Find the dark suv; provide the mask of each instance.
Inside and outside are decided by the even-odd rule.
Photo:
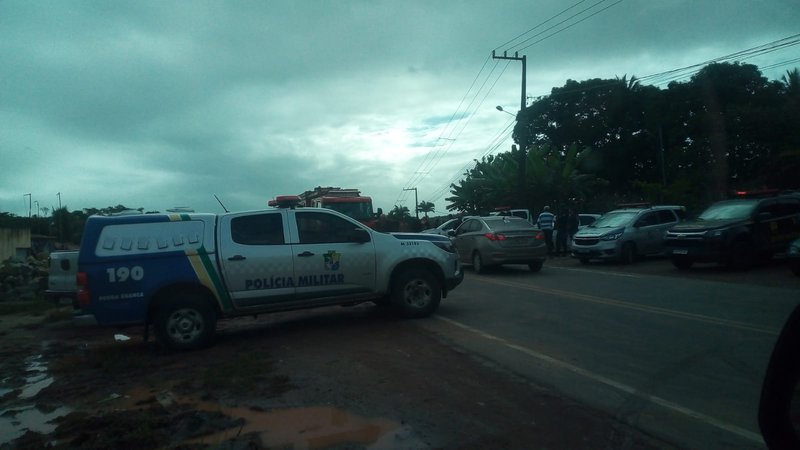
[[[758,197],[749,197],[744,194],[739,198],[714,203],[695,220],[682,223],[669,229],[665,235],[665,243],[673,264],[680,269],[688,269],[696,262],[715,262],[737,268],[746,268],[756,259],[770,259],[773,254],[786,251],[791,241],[800,235],[800,193],[787,193]]]

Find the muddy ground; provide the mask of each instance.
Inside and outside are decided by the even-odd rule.
[[[187,353],[169,353],[154,343],[142,343],[140,329],[73,328],[63,312],[34,316],[19,314],[0,316],[0,449],[132,449],[393,448],[570,449],[671,448],[607,415],[580,404],[464,352],[415,326],[413,321],[398,320],[375,307],[365,305],[349,308],[334,308],[222,322],[214,347]]]

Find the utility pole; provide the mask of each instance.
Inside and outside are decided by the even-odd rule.
[[[519,207],[524,207],[528,208],[525,192],[527,176],[526,172],[527,146],[527,142],[520,142],[519,181]],[[516,51],[512,57],[508,56],[506,51],[503,52],[503,56],[497,56],[493,49],[492,56],[493,59],[509,60],[522,61],[522,67],[521,95],[520,108],[518,115],[522,113],[526,106],[526,54],[520,57]],[[513,151],[514,146],[511,147]],[[502,111],[499,107],[498,109]]]
[[[61,200],[61,194],[59,191],[57,194],[59,202],[59,209],[63,208],[62,207]]]
[[[506,51],[503,52],[503,56],[497,56],[495,51],[493,49],[492,56],[493,59],[508,60],[514,60],[522,62],[522,71],[521,92],[520,113],[526,106],[526,54],[520,57],[516,51],[514,56],[508,57]]]
[[[32,206],[31,201],[31,193],[28,193],[23,195],[23,201],[26,196],[27,196],[29,205],[28,206],[28,216],[30,219],[31,215],[31,210]]]
[[[409,191],[413,190],[415,193],[415,210],[416,218],[419,219],[419,209],[417,188],[415,187],[413,188],[403,188],[403,191]]]

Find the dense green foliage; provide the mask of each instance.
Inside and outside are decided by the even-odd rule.
[[[753,64],[709,64],[686,82],[673,82],[665,89],[641,85],[635,78],[593,79],[580,82],[568,80],[563,87],[553,88],[550,95],[538,99],[518,114],[513,136],[517,146],[509,152],[485,157],[459,182],[451,186],[448,210],[472,213],[488,212],[499,206],[526,207],[537,211],[544,205],[573,205],[586,212],[603,212],[619,202],[644,201],[682,204],[695,211],[735,190],[800,188],[797,178],[800,173],[800,77],[797,69],[790,71],[779,81],[768,81]]]

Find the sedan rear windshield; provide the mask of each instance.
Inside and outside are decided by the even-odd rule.
[[[534,229],[533,225],[526,221],[527,220],[511,217],[503,217],[505,218],[489,219],[485,219],[486,224],[491,230],[496,231],[521,230],[532,230]]]

